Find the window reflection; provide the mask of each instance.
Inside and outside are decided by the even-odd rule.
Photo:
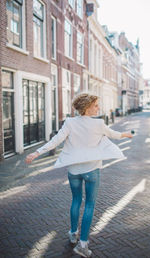
[[[44,37],[43,30],[44,16],[44,12],[43,14],[44,9],[43,5],[38,0],[34,0],[33,3],[33,28],[34,46],[34,54],[35,56],[44,57]]]
[[[15,46],[22,48],[22,1],[8,0],[6,1],[7,19],[7,39],[8,43],[9,43]]]

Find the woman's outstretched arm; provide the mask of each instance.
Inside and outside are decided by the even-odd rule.
[[[38,149],[34,152],[28,155],[27,156],[25,160],[26,163],[29,164],[36,158],[42,154],[53,149],[58,146],[68,137],[69,133],[69,129],[67,125],[67,119],[66,119],[62,127],[54,137],[47,143],[40,148]]]
[[[103,120],[103,131],[104,135],[105,135],[110,138],[117,139],[126,138],[124,137],[131,138],[134,136],[129,132],[123,132],[123,133],[113,130],[107,126],[104,122]]]

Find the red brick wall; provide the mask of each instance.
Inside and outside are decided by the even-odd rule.
[[[3,66],[14,69],[43,75],[44,76],[49,76],[50,72],[50,64],[48,64],[34,58],[33,55],[33,10],[32,5],[33,5],[32,1],[28,0],[25,1],[26,7],[25,6],[26,30],[26,50],[29,51],[29,55],[25,55],[7,47],[6,48],[7,38],[6,29],[7,25],[6,6],[6,5],[5,1],[0,1],[1,9],[2,7],[1,14],[1,18],[3,22],[2,33],[2,39],[1,37],[2,44],[1,48],[2,54],[1,62]],[[46,30],[47,38],[47,59],[51,58],[50,57],[50,41],[49,37],[50,33],[50,24],[51,23],[47,22],[47,32]],[[50,15],[47,9],[46,10],[46,19],[48,20]],[[48,0],[44,0],[45,1],[43,1],[47,7],[47,2],[49,2]]]
[[[29,0],[25,0],[25,19],[26,41],[26,51],[29,51],[29,55],[25,55],[19,52],[9,48],[6,46],[7,40],[7,32],[6,30],[7,26],[6,3],[6,1],[0,1],[0,33],[1,37],[0,38],[0,68],[5,67],[11,69],[24,71],[42,75],[45,76],[50,77],[50,63],[48,64],[34,58],[33,55],[33,2]],[[46,8],[46,22],[47,50],[47,59],[51,60],[50,59],[50,47],[51,43],[50,38],[50,27],[51,29],[50,21],[49,0],[42,0],[45,4]],[[3,148],[2,141],[3,143],[2,134],[3,136],[2,129],[2,91],[1,78],[0,81],[0,134],[0,156],[1,156],[3,152]]]
[[[34,58],[33,55],[33,1],[29,0],[25,0],[25,15],[26,45],[26,49],[29,53],[29,55],[25,55],[21,53],[9,48],[6,46],[7,40],[7,35],[6,30],[7,26],[6,1],[0,1],[0,36],[0,53],[3,53],[0,57],[2,67],[38,74],[45,76],[50,77],[51,71],[51,62],[56,64],[58,68],[58,77],[59,111],[59,116],[60,122],[62,119],[62,68],[70,70],[72,77],[74,72],[75,73],[79,74],[81,79],[81,90],[83,87],[83,70],[88,68],[88,45],[87,22],[87,18],[85,14],[86,2],[84,0],[83,21],[79,18],[74,10],[72,10],[73,15],[72,17],[70,11],[65,7],[69,5],[67,0],[61,1],[51,0],[41,0],[44,2],[46,9],[46,34],[47,38],[46,42],[47,50],[47,58],[50,62],[49,64],[43,62]],[[66,15],[70,21],[73,22],[74,27],[73,56],[74,60],[67,59],[64,54],[64,21]],[[84,50],[84,67],[76,63],[76,33],[77,29],[85,35]],[[57,61],[51,60],[51,15],[53,15],[57,20]],[[0,106],[0,156],[2,152],[2,109]],[[1,94],[1,79],[0,82],[0,103],[2,103]],[[73,77],[72,79],[72,98],[73,96]],[[66,10],[65,16],[64,14],[64,10]]]
[[[58,78],[59,110],[59,119],[61,122],[62,118],[62,68],[64,68],[70,71],[71,73],[71,97],[73,98],[74,94],[73,85],[73,73],[76,73],[80,75],[81,81],[81,91],[83,88],[83,70],[88,68],[88,43],[87,22],[87,18],[85,14],[85,7],[86,1],[84,1],[84,8],[83,12],[84,14],[83,21],[79,18],[75,11],[72,8],[69,12],[68,5],[69,7],[68,2],[67,0],[63,1],[58,1],[59,3],[59,9],[58,7],[58,3],[56,7],[56,1],[51,1],[51,5],[50,7],[51,11],[51,15],[55,17],[57,20],[57,60],[51,62],[55,63],[58,67]],[[68,58],[64,55],[64,25],[65,17],[67,17],[74,26],[73,27],[73,57],[74,61]],[[85,67],[82,66],[76,63],[76,54],[77,56],[76,49],[77,41],[76,34],[77,30],[78,30],[85,35],[84,48],[84,63]],[[64,14],[65,11],[65,16]],[[72,12],[72,17],[71,15]]]

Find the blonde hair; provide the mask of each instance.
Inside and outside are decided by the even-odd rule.
[[[98,98],[98,96],[89,94],[87,93],[82,93],[78,95],[73,99],[72,105],[74,108],[75,109],[79,112],[80,115],[84,115],[86,111],[86,109],[90,107],[92,103],[94,103]]]

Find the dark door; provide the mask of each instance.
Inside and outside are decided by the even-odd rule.
[[[24,131],[24,146],[27,146],[35,143],[45,139],[45,108],[44,85],[43,83],[26,80],[23,80],[23,111]]]
[[[14,91],[13,74],[11,71],[3,70],[2,71],[2,80],[3,98],[3,124],[4,142],[4,153],[5,155],[16,152],[15,151],[15,126],[14,107]]]
[[[14,94],[15,93],[11,92],[4,91],[3,94],[3,121],[4,139],[4,153],[6,154],[13,153],[15,150],[15,138],[14,121]]]

